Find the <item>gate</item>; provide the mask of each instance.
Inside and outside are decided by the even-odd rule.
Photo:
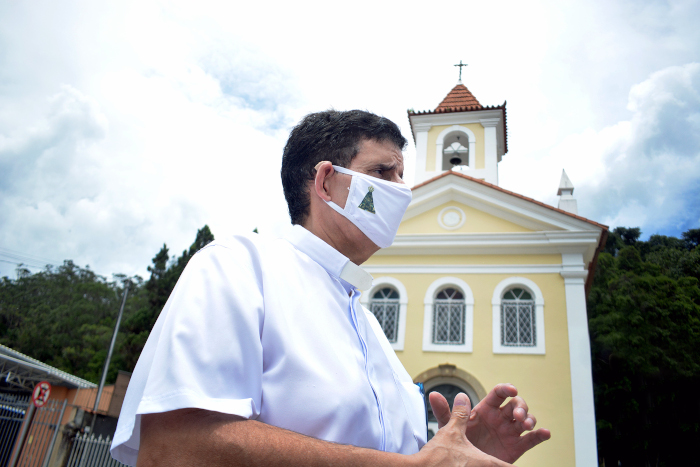
[[[50,400],[46,405],[36,410],[35,414],[25,441],[17,466],[22,467],[42,467],[47,465],[50,457],[64,411],[65,411],[66,401]]]
[[[12,394],[0,394],[0,466],[6,466],[9,460],[27,410],[30,403],[30,395],[20,396]]]
[[[68,462],[66,467],[128,467],[112,458],[109,451],[111,442],[111,437],[102,438],[101,436],[96,437],[93,435],[82,434],[78,433],[75,437]]]

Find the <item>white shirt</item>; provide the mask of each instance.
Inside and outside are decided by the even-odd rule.
[[[135,369],[125,397],[111,449],[113,458],[135,466],[139,445],[141,415],[185,408],[200,408],[256,420],[324,440],[380,450],[408,454],[416,453],[426,442],[425,406],[419,390],[400,363],[373,314],[359,304],[359,290],[344,279],[357,283],[372,278],[335,249],[298,225],[283,239],[271,239],[255,234],[210,243],[191,259],[156,322]]]

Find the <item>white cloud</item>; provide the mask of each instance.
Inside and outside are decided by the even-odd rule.
[[[500,168],[501,186],[553,204],[562,166],[575,183],[581,213],[598,221],[646,218],[659,222],[683,223],[668,213],[696,176],[693,135],[700,119],[693,111],[689,89],[697,89],[695,71],[675,71],[671,66],[695,61],[700,47],[697,1],[613,3],[598,0],[584,3],[448,1],[431,8],[369,1],[341,4],[322,2],[170,2],[148,1],[99,2],[79,1],[0,4],[0,248],[90,265],[99,272],[142,273],[164,241],[175,255],[192,243],[196,230],[207,222],[217,237],[239,230],[283,231],[288,222],[279,176],[281,153],[290,127],[306,113],[331,107],[368,109],[396,121],[411,142],[406,108],[433,109],[456,83],[455,63],[462,59],[469,64],[463,80],[485,106],[508,102],[509,150]],[[665,182],[663,207],[655,215],[646,208],[661,197],[643,197],[636,186],[649,170]],[[406,150],[407,177],[411,175],[414,149]],[[13,275],[13,266],[0,262],[0,275]],[[631,93],[629,110],[624,103],[634,83],[642,83]],[[669,74],[645,78],[663,68]],[[663,138],[650,134],[663,126]],[[698,219],[697,208],[686,210]],[[604,196],[615,189],[615,199]]]
[[[632,113],[632,118],[596,131],[592,129],[566,137],[541,160],[542,178],[554,181],[561,168],[565,168],[574,185],[580,214],[610,226],[641,227],[645,236],[656,233],[676,235],[689,228],[697,228],[700,206],[698,202],[700,173],[700,63],[669,67],[655,73],[630,89],[628,108]],[[549,189],[535,193],[535,197],[556,205],[555,188],[553,183]]]

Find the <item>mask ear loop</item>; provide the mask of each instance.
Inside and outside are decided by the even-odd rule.
[[[331,162],[329,161],[319,161],[314,168],[315,171],[318,171],[319,166],[325,162]],[[336,170],[334,165],[332,165],[333,169],[334,172],[339,173],[343,173],[341,172]],[[350,191],[350,186],[349,187],[348,185],[347,190]],[[351,174],[346,174],[349,175]]]
[[[351,176],[351,182],[347,189],[350,194],[351,188],[355,181],[355,177],[350,173],[346,173],[336,170],[336,166],[332,164],[333,172],[337,173]],[[334,207],[334,209],[340,213],[340,210],[344,210],[344,208],[340,208],[337,204],[331,201],[326,204],[335,205],[339,210]],[[329,161],[319,161],[313,169],[317,172],[320,165],[326,162],[331,162]],[[350,197],[349,195],[347,200],[346,198],[346,207],[348,201]],[[342,214],[347,217],[344,213]],[[348,170],[350,169],[345,169]]]

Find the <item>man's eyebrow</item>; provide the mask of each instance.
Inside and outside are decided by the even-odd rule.
[[[384,171],[388,171],[395,170],[399,165],[399,164],[395,162],[393,163],[379,163],[375,165],[375,169],[380,169]],[[398,174],[401,179],[403,179],[403,170],[402,172]]]
[[[395,163],[391,164],[383,163],[379,163],[374,167],[385,171],[394,170],[397,166],[399,164]]]

